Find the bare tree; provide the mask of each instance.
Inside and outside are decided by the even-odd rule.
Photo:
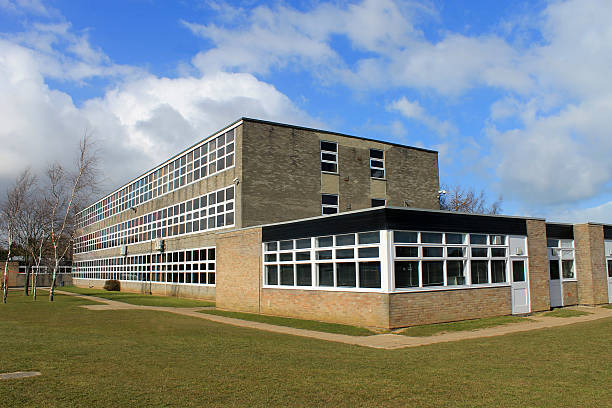
[[[7,303],[8,286],[7,288],[8,268],[8,262],[10,258],[13,245],[17,236],[17,229],[18,221],[21,215],[26,202],[30,197],[33,186],[35,182],[35,178],[32,174],[29,168],[21,173],[13,185],[7,192],[7,196],[0,209],[2,214],[2,222],[7,242],[8,252],[4,270],[3,285],[3,303]]]
[[[97,165],[98,157],[89,135],[85,134],[79,145],[79,155],[73,171],[66,170],[60,163],[51,164],[47,170],[47,175],[49,192],[47,196],[47,204],[49,208],[49,240],[51,248],[53,264],[52,269],[52,276],[49,300],[54,301],[54,294],[60,263],[65,258],[72,246],[77,229],[76,215],[90,200],[92,196],[97,190],[97,182],[98,172]]]
[[[41,265],[43,260],[43,256],[48,256],[48,244],[50,232],[49,218],[50,210],[48,201],[44,199],[41,191],[35,189],[31,195],[30,199],[26,200],[21,216],[18,222],[17,229],[18,238],[20,243],[32,260],[32,264],[29,269],[30,273],[26,272],[26,279],[24,291],[27,296],[29,283],[28,277],[31,273],[31,284],[33,300],[36,300],[37,294],[37,274],[40,270]]]
[[[460,185],[446,186],[440,191],[440,208],[443,210],[458,212],[481,214],[501,214],[501,204],[503,200],[501,194],[495,202],[489,203],[483,189],[478,193],[472,188],[466,188]]]

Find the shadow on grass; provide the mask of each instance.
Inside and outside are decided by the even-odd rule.
[[[542,316],[551,317],[556,317],[565,318],[583,316],[591,314],[591,313],[583,311],[571,309],[559,308],[552,311],[543,313]]]

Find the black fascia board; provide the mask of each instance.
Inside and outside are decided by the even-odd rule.
[[[266,225],[262,227],[262,238],[263,242],[347,233],[353,233],[387,229],[444,232],[483,233],[518,235],[527,235],[526,219],[512,217],[488,216],[421,210],[393,208],[379,208],[366,211],[329,216],[279,224]]]
[[[568,224],[550,223],[546,223],[546,232],[547,238],[568,239],[574,239],[573,226],[574,225]]]

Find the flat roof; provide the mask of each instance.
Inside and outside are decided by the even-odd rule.
[[[365,209],[272,224],[262,225],[262,241],[270,241],[336,234],[361,232],[370,230],[393,229],[444,232],[481,233],[494,233],[513,235],[527,235],[527,220],[535,218],[527,217],[462,213],[448,211],[412,208],[406,207],[377,207]]]

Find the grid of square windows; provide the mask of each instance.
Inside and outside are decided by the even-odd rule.
[[[380,231],[369,232],[324,236],[319,237],[267,242],[263,244],[264,254],[264,279],[265,285],[292,288],[316,287],[321,288],[358,288],[381,289]]]
[[[445,286],[455,286],[508,283],[507,271],[508,267],[508,239],[506,235],[403,231],[393,231],[393,251],[395,288],[400,289]]]
[[[234,166],[235,143],[234,128],[226,132],[208,139],[174,159],[162,165],[133,182],[101,200],[79,213],[77,225],[82,228],[163,195],[189,184]]]
[[[131,244],[150,241],[154,239],[178,236],[232,226],[235,222],[235,186],[230,186],[203,195],[135,218],[76,238],[74,248],[74,253],[81,253]]]
[[[216,277],[216,260],[215,247],[206,247],[161,253],[130,255],[126,256],[73,262],[73,278],[108,280],[113,279],[124,281],[155,282],[200,285],[215,285]]]

